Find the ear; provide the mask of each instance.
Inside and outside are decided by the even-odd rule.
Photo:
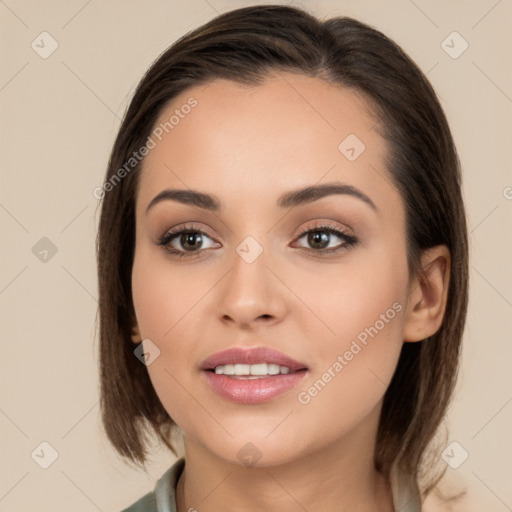
[[[142,339],[136,318],[132,322],[131,339],[133,343],[138,344],[142,342]]]
[[[450,274],[450,251],[444,244],[423,251],[421,258],[421,272],[411,280],[409,287],[409,295],[404,319],[403,338],[404,342],[414,342],[424,340],[438,331],[442,323],[446,307]]]

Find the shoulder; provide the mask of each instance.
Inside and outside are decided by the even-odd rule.
[[[160,478],[156,483],[153,491],[149,492],[133,503],[129,507],[122,510],[121,512],[176,512],[176,486],[179,478],[183,470],[185,462],[183,456],[175,462]]]
[[[156,496],[154,491],[148,493],[128,507],[122,510],[121,512],[156,512],[158,511],[157,507]]]

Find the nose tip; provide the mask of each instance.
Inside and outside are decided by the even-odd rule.
[[[219,303],[219,315],[223,322],[237,324],[241,330],[250,330],[260,325],[268,325],[273,322],[279,321],[286,309],[278,288],[280,283],[266,266],[265,255],[260,254],[256,259],[249,263],[243,256],[237,255],[235,263],[224,282]]]

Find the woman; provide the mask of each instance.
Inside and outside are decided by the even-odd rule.
[[[103,187],[98,249],[102,414],[107,435],[121,455],[143,466],[147,456],[148,434],[152,431],[177,455],[173,431],[183,432],[185,454],[160,479],[155,489],[126,511],[313,510],[417,511],[437,480],[421,463],[447,409],[454,385],[467,305],[467,235],[458,158],[444,114],[427,79],[397,45],[377,30],[350,18],[317,19],[299,9],[282,6],[258,6],[229,11],[181,38],[157,59],[139,84],[115,141]]]

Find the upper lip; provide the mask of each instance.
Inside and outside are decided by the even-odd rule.
[[[305,364],[297,361],[280,352],[268,347],[244,348],[235,347],[216,353],[206,359],[200,366],[201,370],[212,370],[219,366],[230,364],[253,364],[264,363],[275,364],[288,367],[291,371],[296,371],[308,368]]]

